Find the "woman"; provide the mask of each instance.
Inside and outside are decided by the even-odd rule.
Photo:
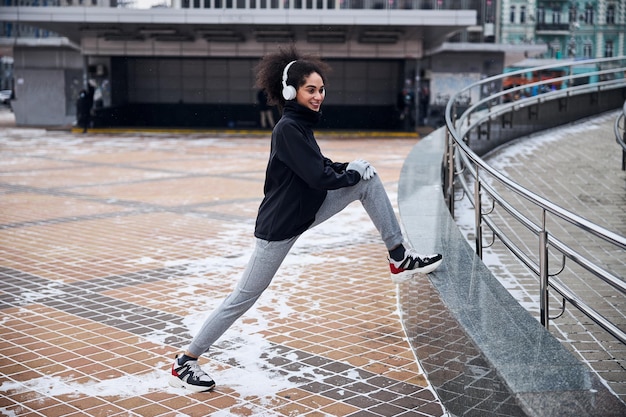
[[[402,233],[391,204],[375,169],[365,160],[356,160],[349,163],[334,162],[323,156],[313,134],[313,127],[321,118],[320,108],[325,97],[325,75],[330,68],[317,58],[301,56],[293,46],[264,57],[257,67],[257,85],[267,93],[269,103],[278,105],[283,114],[273,130],[264,188],[264,198],[260,205],[255,228],[256,246],[241,279],[234,290],[208,318],[183,355],[176,357],[171,370],[170,385],[199,392],[212,390],[216,383],[200,368],[197,361],[232,324],[252,306],[269,284],[292,246],[303,232],[323,222],[342,210],[353,201],[360,200],[379,233],[388,250],[392,279],[399,282],[407,272],[430,273],[443,262],[440,254],[423,256],[404,246]]]

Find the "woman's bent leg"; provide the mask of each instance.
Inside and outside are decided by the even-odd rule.
[[[271,242],[257,239],[256,246],[249,262],[239,282],[234,290],[208,318],[192,341],[187,350],[195,356],[199,356],[206,352],[227,329],[253,305],[270,283],[287,254],[297,239],[296,237],[287,240]]]
[[[392,249],[403,242],[402,232],[389,198],[379,176],[376,175],[369,180],[362,180],[354,186],[329,191],[324,202],[318,211],[315,221],[311,227],[313,227],[327,220],[344,209],[347,205],[354,201],[360,201],[380,234],[383,241],[388,249]]]

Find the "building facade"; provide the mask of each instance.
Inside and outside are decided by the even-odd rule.
[[[281,44],[293,43],[304,52],[322,55],[333,67],[325,123],[328,128],[404,129],[426,122],[420,115],[420,91],[430,91],[426,103],[435,112],[450,94],[471,82],[503,72],[506,56],[536,56],[546,48],[533,42],[502,43],[502,3],[489,0],[175,0],[168,4],[155,3],[148,9],[138,9],[140,1],[68,0],[7,0],[0,9],[0,43],[13,45],[15,98],[13,105],[18,125],[68,125],[75,119],[75,96],[91,82],[96,88],[96,122],[102,125],[153,125],[195,127],[254,126],[256,118],[253,66],[260,57]],[[410,105],[411,124],[398,117],[401,106]],[[407,89],[413,92],[413,99],[404,104],[401,92]],[[40,110],[41,103],[55,103]]]
[[[626,55],[625,33],[626,29],[626,0],[598,0],[576,1],[546,0],[503,0],[500,17],[501,23],[501,41],[506,44],[543,44],[547,46],[547,52],[540,58],[551,58],[555,59],[572,58],[578,59],[612,57]]]
[[[416,79],[424,72],[419,63],[426,49],[439,45],[451,34],[476,22],[476,14],[473,10],[443,9],[431,2],[429,8],[419,9],[416,0],[402,5],[369,2],[345,4],[331,0],[301,2],[297,0],[275,1],[207,2],[194,9],[195,3],[145,9],[130,9],[111,7],[54,6],[50,7],[12,6],[0,8],[0,20],[19,26],[28,25],[61,35],[68,41],[62,45],[53,38],[19,39],[14,43],[16,99],[13,106],[18,124],[69,124],[74,118],[74,97],[90,83],[95,85],[95,121],[101,125],[201,127],[252,127],[259,115],[255,108],[254,67],[260,57],[281,45],[294,44],[303,52],[322,55],[333,68],[323,127],[334,128],[391,129],[405,127],[399,117],[400,93],[404,88],[417,89]]]

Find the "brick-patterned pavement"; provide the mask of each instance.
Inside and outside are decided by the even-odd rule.
[[[411,352],[397,316],[395,287],[389,279],[384,247],[362,208],[357,204],[301,238],[270,287],[255,307],[224,336],[201,364],[216,379],[217,387],[213,393],[188,394],[166,385],[171,359],[187,344],[205,316],[229,291],[238,278],[252,248],[254,219],[261,196],[268,145],[267,137],[243,138],[161,134],[83,134],[35,129],[16,129],[9,126],[0,135],[0,242],[0,414],[22,416],[187,416],[443,416],[443,411]],[[335,160],[368,159],[377,167],[395,205],[396,185],[402,163],[417,139],[343,139],[320,139],[325,154]]]

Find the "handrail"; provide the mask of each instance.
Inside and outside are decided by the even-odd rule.
[[[625,100],[622,110],[622,112],[617,118],[614,125],[614,129],[616,141],[622,148],[622,165],[621,169],[626,171],[626,116],[626,102]]]
[[[566,61],[561,64],[546,65],[493,76],[470,85],[455,94],[447,103],[445,112],[446,130],[446,156],[443,162],[443,172],[447,173],[444,186],[449,209],[454,216],[454,190],[457,183],[474,208],[476,252],[482,258],[483,243],[482,234],[483,225],[488,227],[510,252],[538,276],[540,283],[540,318],[543,325],[549,328],[548,290],[553,290],[622,343],[626,345],[626,332],[584,302],[581,298],[556,276],[564,270],[566,262],[572,262],[578,267],[616,289],[620,293],[626,296],[626,281],[564,243],[557,234],[546,226],[549,218],[557,218],[576,228],[579,232],[593,237],[618,250],[626,250],[626,237],[598,225],[574,213],[523,187],[490,166],[471,149],[470,133],[504,115],[556,100],[568,100],[575,96],[588,95],[599,95],[607,91],[626,88],[624,73],[626,69],[626,56],[578,61]],[[512,220],[520,224],[537,238],[538,252],[534,257],[516,243],[497,225],[492,213],[498,207],[502,208]],[[541,79],[505,90],[493,91],[493,86],[500,86],[507,77],[517,76],[559,69],[561,76]],[[512,192],[527,201],[540,211],[540,221],[533,221],[521,212],[512,201],[504,196],[503,192]],[[624,111],[615,123],[616,138],[626,153],[624,145],[626,105]],[[550,254],[562,257],[564,266],[556,274],[549,271]],[[471,97],[472,103],[457,117],[457,105],[460,97]],[[511,93],[521,93],[530,91],[545,91],[512,101],[504,102]],[[487,213],[483,212],[483,200],[489,200],[493,208]],[[481,92],[486,90],[492,91],[489,95],[481,98]],[[562,88],[556,89],[545,87],[557,84]],[[527,248],[536,246],[525,244]]]

